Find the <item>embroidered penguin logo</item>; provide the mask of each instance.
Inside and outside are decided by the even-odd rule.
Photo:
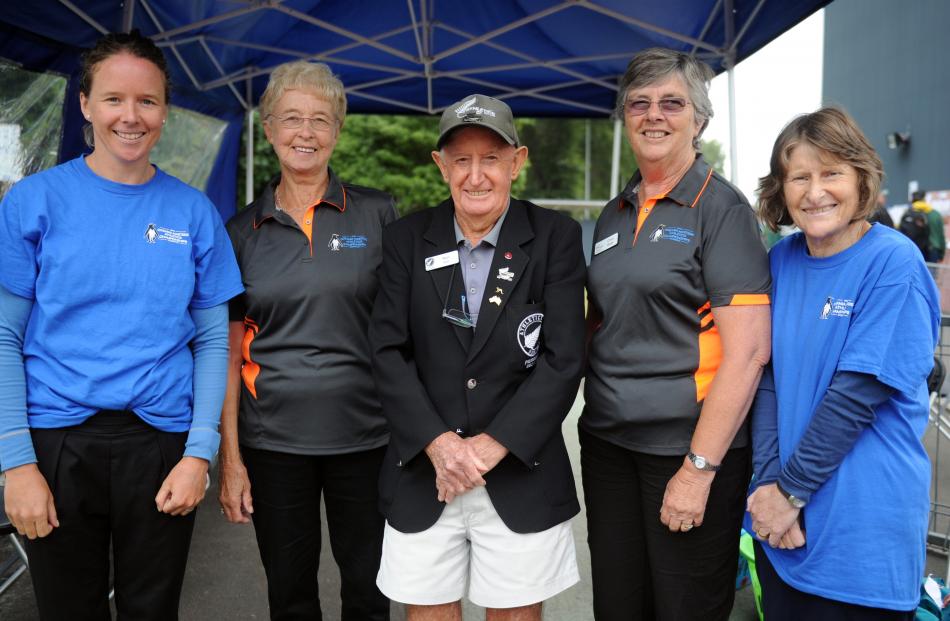
[[[832,309],[832,298],[828,297],[825,302],[822,308],[820,315],[821,320],[827,319]]]
[[[650,242],[657,242],[662,239],[665,228],[665,224],[660,224],[650,236]]]
[[[328,246],[329,250],[333,252],[339,252],[341,248],[341,243],[339,234],[332,234]]]
[[[149,223],[146,231],[144,235],[145,240],[150,244],[155,244],[158,236],[156,226],[154,223]]]

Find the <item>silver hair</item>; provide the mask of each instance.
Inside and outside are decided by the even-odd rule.
[[[700,129],[692,144],[697,151],[701,148],[701,136],[713,115],[713,109],[708,94],[709,83],[714,76],[713,70],[704,62],[690,55],[666,48],[655,47],[644,50],[634,55],[619,83],[615,112],[617,118],[624,119],[624,108],[628,92],[632,89],[643,88],[674,76],[680,77],[687,86],[690,101],[694,110],[694,119]]]

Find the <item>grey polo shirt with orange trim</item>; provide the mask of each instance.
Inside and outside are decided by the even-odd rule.
[[[231,321],[244,321],[242,388],[239,422],[239,442],[247,447],[291,453],[316,455],[345,453],[375,448],[388,443],[388,433],[376,392],[371,367],[368,326],[377,288],[377,270],[381,261],[381,237],[383,227],[397,218],[392,196],[377,190],[341,183],[331,170],[329,186],[322,201],[308,210],[303,230],[290,215],[275,208],[274,190],[279,179],[273,180],[254,203],[228,221],[227,228],[240,266],[246,293],[231,302]]]
[[[685,455],[704,400],[721,359],[721,342],[710,308],[731,305],[769,303],[770,279],[768,260],[751,207],[741,193],[716,173],[699,157],[673,190],[655,201],[637,233],[639,172],[635,174],[621,194],[606,205],[596,225],[587,287],[593,312],[604,316],[592,336],[585,387],[585,407],[579,425],[591,434],[631,450],[658,455]],[[732,447],[744,446],[749,442],[746,428],[741,429]]]

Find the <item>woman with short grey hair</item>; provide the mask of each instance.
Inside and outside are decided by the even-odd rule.
[[[267,579],[271,619],[321,619],[317,574],[321,545],[321,496],[325,505],[331,548],[341,572],[342,621],[383,621],[389,618],[389,600],[376,588],[384,521],[377,508],[377,479],[389,436],[372,377],[367,333],[381,258],[381,228],[396,218],[393,197],[377,190],[346,184],[328,166],[344,122],[346,107],[344,86],[325,64],[296,61],[275,68],[259,105],[265,133],[280,163],[280,173],[253,202],[227,224],[247,293],[231,301],[228,387],[221,420],[220,500],[226,519],[235,523],[253,522]]]
[[[592,563],[595,617],[598,621],[641,619],[727,619],[732,608],[740,526],[750,465],[750,451],[745,419],[764,364],[769,360],[769,266],[751,207],[739,191],[712,170],[697,151],[712,112],[707,92],[712,69],[688,54],[655,47],[635,55],[620,83],[618,108],[639,167],[621,194],[608,203],[597,222],[588,276],[590,341],[584,408],[579,425],[582,471]]]

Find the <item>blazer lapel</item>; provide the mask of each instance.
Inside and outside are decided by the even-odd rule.
[[[435,207],[429,227],[422,236],[429,243],[426,258],[458,250],[453,223],[454,209],[450,199]],[[441,317],[442,309],[446,303],[449,308],[461,308],[461,297],[464,293],[464,280],[459,266],[457,264],[428,271],[435,288],[435,292],[441,306],[437,311],[438,321],[447,322]],[[453,331],[464,349],[468,350],[473,338],[472,329],[460,327],[452,324]]]
[[[530,257],[520,246],[534,238],[533,230],[528,221],[525,208],[518,200],[512,199],[500,233],[479,311],[478,322],[469,352],[468,361],[472,360],[486,344],[519,281],[527,268]]]

